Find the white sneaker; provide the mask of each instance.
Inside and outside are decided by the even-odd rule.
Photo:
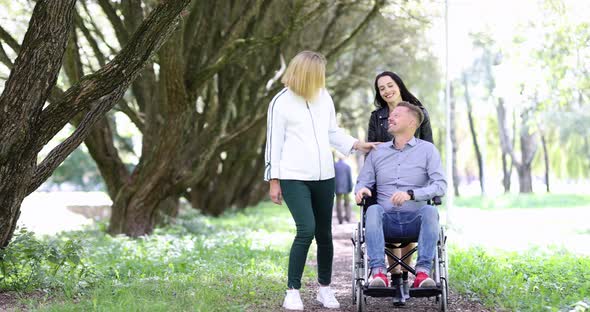
[[[336,309],[340,308],[340,306],[339,302],[335,298],[333,290],[328,286],[324,287],[320,286],[319,289],[316,299],[323,304],[323,306],[327,308]]]
[[[286,294],[282,307],[289,310],[302,310],[304,309],[302,300],[301,299],[299,290],[295,289],[290,289],[286,291]]]

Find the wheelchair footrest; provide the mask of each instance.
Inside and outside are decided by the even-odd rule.
[[[364,295],[374,297],[393,297],[397,296],[398,292],[397,288],[389,287],[372,287],[364,286],[364,287],[363,291]]]
[[[364,295],[372,297],[396,297],[399,293],[397,288],[391,287],[375,287],[363,286],[363,291]],[[442,292],[440,286],[438,287],[410,288],[409,293],[411,297],[434,297],[440,295]]]
[[[441,294],[443,292],[439,284],[438,287],[430,287],[414,288],[410,288],[409,293],[411,298],[412,297],[434,297]]]

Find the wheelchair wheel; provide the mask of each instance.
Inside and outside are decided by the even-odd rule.
[[[438,267],[440,279],[441,291],[441,295],[438,296],[441,298],[438,298],[440,311],[448,311],[448,260],[446,250],[446,237],[443,226],[441,227],[439,236],[438,253],[439,260],[438,263]]]
[[[445,279],[441,279],[441,287],[442,287],[441,291],[442,291],[440,296],[439,303],[439,307],[440,311],[444,312],[448,311],[448,287],[447,283],[446,278]]]
[[[363,285],[361,280],[358,280],[356,284],[356,298],[357,312],[361,312],[365,311],[365,302],[366,304],[365,297],[363,291]]]
[[[362,230],[359,222],[354,232],[353,237],[353,256],[351,268],[352,270],[352,300],[354,305],[358,296],[357,292],[358,282],[364,279],[364,270],[363,253],[361,244],[362,234]]]
[[[356,245],[358,244],[357,233],[357,229],[355,229],[352,238],[353,245],[352,252],[351,274],[352,286],[352,305],[356,304],[357,295],[356,294],[357,277],[358,273],[357,264],[357,250]]]

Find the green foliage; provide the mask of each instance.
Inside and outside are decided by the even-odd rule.
[[[60,293],[50,302],[40,303],[31,301],[29,308],[44,311],[85,311],[89,310],[112,311],[221,311],[276,310],[284,293],[289,247],[292,240],[294,227],[287,209],[266,204],[239,212],[225,215],[220,218],[205,217],[194,211],[183,212],[176,224],[166,228],[156,230],[153,235],[136,239],[120,236],[112,237],[97,229],[59,234],[59,240],[76,239],[81,242],[84,252],[81,260],[93,273],[83,279],[92,287],[84,292],[74,293]],[[314,279],[314,270],[306,269],[305,280]],[[62,281],[72,277],[63,274]]]
[[[0,290],[11,290],[21,293],[41,288],[56,288],[69,294],[82,291],[87,284],[83,280],[91,274],[81,259],[83,255],[83,250],[79,240],[75,238],[69,238],[42,240],[36,239],[33,233],[23,228],[15,234],[14,239],[8,247],[0,250]]]
[[[466,250],[452,249],[450,254],[450,273],[451,287],[475,299],[481,300],[487,306],[495,309],[499,308],[512,311],[556,311],[572,306],[583,306],[590,298],[590,258],[577,256],[561,249],[552,255],[532,250],[522,253],[506,253],[492,254],[480,248],[473,248]]]
[[[487,209],[529,208],[531,209],[540,208],[556,208],[579,207],[588,206],[590,202],[590,196],[578,194],[504,194],[500,196],[489,197],[473,196],[459,197],[455,199],[455,205],[459,207]]]

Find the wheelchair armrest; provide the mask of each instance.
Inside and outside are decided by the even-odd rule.
[[[362,206],[366,208],[368,207],[366,207],[368,200],[372,197],[366,196],[368,195],[363,195],[363,196],[360,203],[356,204],[359,206]]]
[[[442,205],[442,199],[440,196],[436,196],[426,202],[430,205],[431,204],[436,206],[441,205]],[[356,204],[359,206],[362,206],[366,208],[368,200],[372,198],[370,196],[364,195],[360,203]]]

